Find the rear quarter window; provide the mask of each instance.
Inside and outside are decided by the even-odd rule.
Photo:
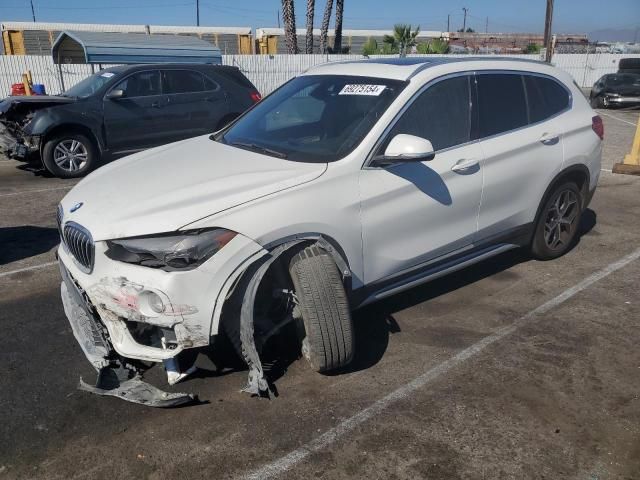
[[[524,76],[528,102],[529,107],[530,123],[534,123],[545,120],[566,109],[569,105],[570,99],[569,94],[566,89],[557,82],[549,78],[531,75]]]

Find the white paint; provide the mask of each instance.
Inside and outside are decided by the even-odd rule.
[[[260,480],[271,478],[279,478],[288,470],[305,459],[313,453],[317,452],[334,443],[363,423],[379,414],[392,404],[409,396],[429,383],[471,357],[475,356],[489,346],[514,332],[533,318],[544,314],[561,304],[600,280],[640,258],[640,248],[632,253],[594,273],[575,285],[565,290],[559,295],[530,311],[510,325],[501,328],[494,333],[460,352],[448,360],[431,369],[377,401],[368,407],[297,449],[259,469],[242,476],[243,479]]]
[[[6,272],[0,272],[0,278],[28,271],[32,271],[52,266],[57,265],[58,261],[54,261],[46,263],[18,269]]]
[[[622,119],[610,114],[606,113],[602,110],[598,110],[598,113],[605,116],[616,120],[623,123],[627,124],[631,126],[636,127],[636,123]]]
[[[28,190],[18,192],[4,193],[0,194],[0,197],[15,196],[17,195],[28,194],[47,192],[51,191],[66,190],[73,188],[73,186],[67,186],[65,187],[57,187],[48,189],[44,189]]]

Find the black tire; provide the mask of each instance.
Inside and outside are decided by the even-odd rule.
[[[79,133],[71,132],[57,134],[46,142],[43,148],[42,157],[43,164],[50,173],[60,178],[76,178],[84,176],[96,167],[99,155],[96,146],[92,140],[86,136]],[[69,152],[66,158],[63,150]],[[76,149],[71,152],[71,145]]]
[[[349,364],[353,358],[354,346],[353,326],[347,297],[339,270],[331,256],[315,245],[303,249],[291,259],[289,267],[291,277],[299,304],[304,327],[303,352],[313,369],[319,372],[327,372],[341,368]]]
[[[555,187],[545,200],[537,220],[531,245],[531,252],[534,257],[540,260],[550,260],[564,255],[574,244],[577,238],[581,216],[583,211],[584,200],[582,194],[576,184],[572,182],[566,182]]]

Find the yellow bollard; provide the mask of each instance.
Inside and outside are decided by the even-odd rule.
[[[615,164],[612,169],[613,173],[629,174],[634,175],[640,175],[640,118],[639,118],[631,150],[629,154],[625,155],[623,162]]]

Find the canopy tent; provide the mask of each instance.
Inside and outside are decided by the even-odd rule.
[[[57,64],[73,63],[92,64],[134,64],[157,63],[193,63],[222,64],[220,49],[214,45],[201,39],[190,36],[170,35],[163,34],[153,35],[138,33],[122,33],[83,31],[62,31],[54,43],[52,49],[53,62]]]

